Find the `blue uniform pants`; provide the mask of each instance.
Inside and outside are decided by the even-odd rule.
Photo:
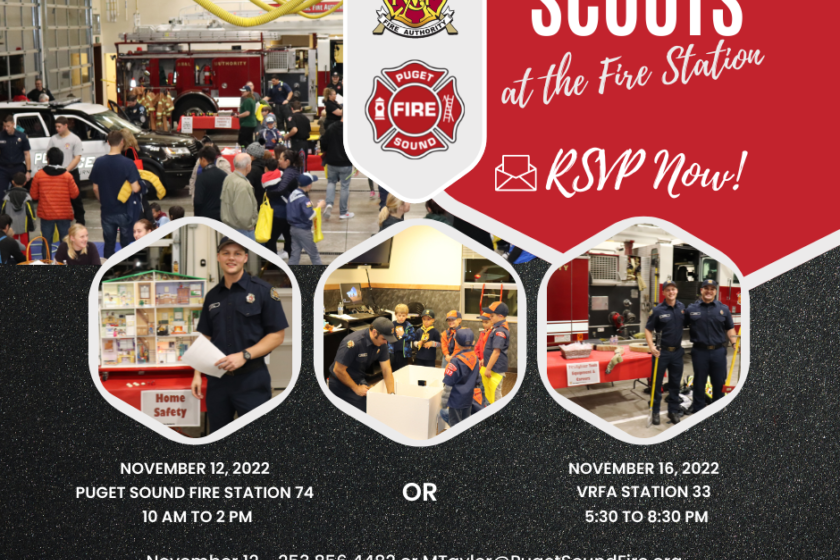
[[[332,393],[346,402],[357,408],[363,412],[366,412],[366,396],[362,397],[359,396],[339,380],[332,376],[329,378],[329,387]]]
[[[723,347],[713,350],[695,347],[692,351],[692,359],[694,371],[693,392],[693,401],[692,410],[697,413],[706,406],[705,391],[707,380],[710,377],[713,391],[712,403],[723,397],[723,386],[726,380],[726,361],[727,349]]]
[[[207,411],[210,432],[214,432],[232,421],[236,412],[241,417],[271,399],[271,384],[270,375],[266,367],[252,372],[235,376],[225,375],[220,378],[208,377],[208,382],[206,399]]]
[[[435,359],[423,359],[415,358],[414,360],[414,364],[418,366],[429,367],[435,367]]]
[[[668,377],[667,387],[669,394],[667,398],[668,407],[668,411],[672,413],[679,413],[681,409],[680,388],[684,370],[683,358],[684,356],[684,351],[681,347],[678,351],[670,352],[662,349],[658,362],[658,370],[655,377],[655,387],[653,387],[653,413],[658,414],[660,410],[661,394],[661,390],[666,371],[667,369]]]

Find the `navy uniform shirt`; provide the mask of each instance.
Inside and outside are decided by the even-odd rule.
[[[688,306],[686,311],[687,323],[690,328],[690,339],[692,343],[710,346],[724,344],[727,340],[727,331],[734,328],[734,324],[729,307],[716,300],[708,304],[698,301]]]
[[[331,376],[335,375],[334,369],[336,362],[346,366],[347,372],[356,384],[361,384],[365,379],[365,373],[375,361],[386,362],[390,361],[388,343],[377,347],[370,338],[370,329],[362,329],[346,336],[338,349],[335,360],[330,367]]]
[[[25,159],[24,152],[30,151],[30,146],[29,141],[25,133],[16,130],[10,135],[6,133],[5,129],[0,129],[0,166],[7,167],[25,164]]]
[[[270,88],[268,96],[271,103],[279,105],[288,99],[288,96],[292,91],[291,87],[287,84],[281,81],[280,83]]]
[[[452,387],[448,402],[448,407],[456,409],[463,409],[471,407],[475,388],[480,369],[477,357],[474,351],[467,351],[462,349],[451,361],[446,368],[443,383],[448,386]]]
[[[488,335],[483,355],[484,359],[483,365],[487,366],[494,350],[498,348],[501,352],[492,369],[496,373],[506,373],[508,366],[508,358],[507,353],[510,341],[510,331],[504,327],[504,321],[501,321],[494,325]]]
[[[226,355],[235,354],[253,346],[268,334],[279,332],[289,327],[283,310],[278,291],[265,281],[251,276],[246,272],[229,290],[223,281],[207,293],[201,313],[197,330],[206,336]],[[242,368],[248,367],[253,361],[264,366],[264,358],[260,357],[252,360]]]
[[[649,332],[662,332],[660,347],[681,347],[683,329],[685,324],[685,307],[682,302],[676,301],[675,305],[672,307],[663,302],[656,306],[649,318],[645,327]]]
[[[312,203],[305,192],[298,188],[292,194],[287,205],[287,220],[290,226],[305,229],[311,229],[315,214]]]
[[[126,107],[125,111],[130,121],[136,124],[141,127],[145,127],[148,121],[148,117],[146,108],[138,103],[132,107]]]

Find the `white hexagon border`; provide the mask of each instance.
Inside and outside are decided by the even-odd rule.
[[[117,252],[103,264],[93,280],[89,294],[89,365],[94,384],[101,395],[115,409],[174,442],[191,445],[202,445],[216,442],[241,429],[280,405],[293,391],[300,374],[301,364],[302,297],[296,278],[287,264],[280,259],[278,255],[259,245],[223,223],[211,219],[196,217],[189,217],[171,221]],[[99,287],[106,272],[116,264],[129,258],[152,243],[177,230],[192,224],[197,224],[209,227],[237,241],[248,249],[281,268],[289,277],[294,291],[293,298],[292,376],[289,385],[280,395],[270,400],[243,417],[204,437],[190,438],[176,432],[111,394],[104,388],[99,377],[99,340],[100,334],[98,300]]]
[[[749,290],[754,288],[750,277],[743,276],[738,268],[724,253],[669,222],[657,218],[647,217],[638,217],[621,221],[602,231],[563,255],[561,260],[552,265],[541,282],[537,306],[537,357],[539,373],[544,386],[554,400],[565,409],[620,441],[637,445],[653,445],[667,441],[690,429],[721,410],[735,399],[747,380],[750,360]],[[551,277],[557,269],[601,242],[639,223],[653,224],[711,256],[731,269],[741,279],[742,299],[741,346],[741,372],[738,383],[732,392],[720,401],[705,407],[701,412],[684,417],[678,424],[650,438],[641,438],[632,436],[561,395],[549,384],[547,373],[547,285]]]
[[[342,412],[395,442],[412,447],[430,447],[447,442],[509,405],[519,391],[527,371],[527,295],[521,280],[511,264],[496,253],[483,246],[450,226],[433,220],[425,220],[413,219],[391,226],[345,252],[329,265],[319,281],[313,301],[315,306],[313,332],[316,333],[314,344],[314,368],[319,386],[328,400]],[[415,440],[407,437],[337,397],[332,393],[324,379],[323,360],[323,292],[329,277],[352,257],[360,255],[410,227],[429,227],[437,230],[507,270],[512,274],[518,290],[523,297],[518,297],[517,330],[517,357],[518,371],[516,383],[499,406],[492,405],[478,415],[472,415],[466,420],[447,430],[443,433],[428,440]]]

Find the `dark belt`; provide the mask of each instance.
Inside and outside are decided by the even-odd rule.
[[[236,370],[227,372],[225,375],[230,376],[238,376],[250,373],[257,371],[266,367],[265,363],[264,358],[258,358],[247,361],[245,365],[240,368]]]
[[[698,349],[713,350],[719,349],[724,347],[724,344],[712,345],[707,345],[694,343],[693,347]]]
[[[674,352],[682,348],[680,347],[662,347],[662,350],[670,352]]]

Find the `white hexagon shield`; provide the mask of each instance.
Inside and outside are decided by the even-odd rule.
[[[341,115],[345,123],[345,147],[355,166],[406,202],[421,202],[437,194],[464,175],[477,164],[483,153],[486,140],[486,1],[462,2],[398,0],[358,0],[345,7],[345,74],[353,80],[344,86]]]

